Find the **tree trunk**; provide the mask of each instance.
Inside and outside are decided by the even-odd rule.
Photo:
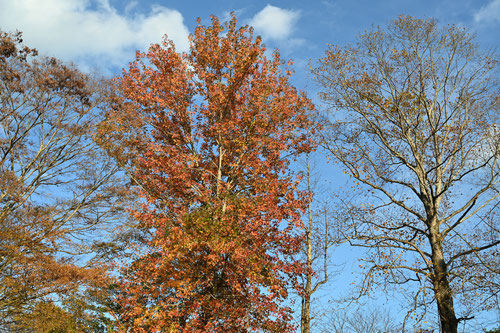
[[[444,260],[441,238],[439,232],[431,232],[431,237],[432,255],[434,275],[432,280],[435,297],[437,303],[441,326],[441,332],[446,333],[457,333],[458,323],[454,309],[453,294],[448,279],[448,268]]]
[[[303,296],[302,301],[301,322],[301,333],[310,333],[310,296],[311,296],[308,292],[306,286],[306,294]],[[308,275],[308,279],[309,289],[310,291],[310,280]]]
[[[310,333],[310,325],[311,319],[310,312],[312,289],[312,273],[313,275],[312,266],[312,239],[311,235],[312,227],[312,218],[309,213],[309,228],[306,232],[307,248],[307,256],[306,265],[307,269],[306,278],[306,283],[304,293],[302,297],[301,322],[301,333]]]
[[[310,321],[311,323],[310,310],[311,296],[313,292],[312,289],[312,241],[313,223],[311,207],[311,201],[309,201],[307,209],[308,211],[308,224],[306,230],[306,242],[307,246],[306,255],[306,283],[304,293],[302,297],[301,322],[301,333],[310,333]],[[309,156],[308,154],[306,159],[307,173],[307,182],[308,192],[311,193],[311,180],[309,160]]]

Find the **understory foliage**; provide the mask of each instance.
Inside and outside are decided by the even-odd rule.
[[[292,258],[300,246],[301,217],[305,208],[305,194],[297,189],[299,178],[288,169],[291,159],[299,153],[311,150],[309,115],[313,109],[311,102],[288,83],[291,72],[286,69],[277,51],[267,59],[260,37],[254,38],[250,27],[237,28],[234,16],[225,26],[212,16],[212,26],[198,25],[190,40],[190,51],[185,54],[177,53],[172,42],[167,39],[160,45],[152,45],[146,53],[138,53],[137,58],[117,81],[119,94],[110,99],[111,110],[102,128],[101,145],[127,169],[136,183],[144,204],[142,209],[134,212],[141,235],[136,238],[133,257],[122,270],[119,318],[123,329],[138,332],[245,332],[250,331],[291,332],[291,309],[283,304],[287,297],[287,290],[304,268]]]

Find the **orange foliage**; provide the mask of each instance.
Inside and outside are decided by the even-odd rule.
[[[287,288],[303,267],[290,257],[299,249],[301,218],[305,205],[304,194],[297,190],[298,178],[288,169],[291,156],[311,149],[309,116],[314,106],[305,96],[289,84],[290,71],[282,71],[283,64],[277,52],[268,60],[259,36],[254,39],[250,27],[237,28],[234,16],[224,27],[217,18],[212,17],[212,26],[199,25],[191,39],[191,48],[188,54],[177,53],[172,42],[167,40],[161,45],[152,45],[147,53],[138,53],[137,59],[117,82],[123,96],[112,100],[114,110],[100,129],[112,135],[101,137],[102,144],[123,163],[130,162],[132,178],[139,184],[142,197],[147,201],[142,210],[135,212],[141,230],[149,236],[138,251],[134,261],[124,268],[119,301],[123,311],[120,315],[125,326],[136,332],[235,332],[264,329],[271,332],[286,332],[290,330],[290,309],[281,303],[287,298]]]

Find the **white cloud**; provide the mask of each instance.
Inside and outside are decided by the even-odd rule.
[[[45,54],[52,55],[67,60],[79,61],[88,57],[96,59],[100,62],[110,62],[114,65],[122,66],[133,59],[135,50],[145,50],[152,43],[161,42],[164,34],[174,41],[178,51],[186,51],[189,45],[188,40],[188,30],[183,21],[183,16],[177,11],[161,6],[154,6],[148,14],[123,15],[110,5],[109,0],[34,0],[0,0],[0,29],[11,32],[18,30],[23,32],[23,38],[26,44],[36,48]],[[130,1],[126,10],[130,11],[137,5],[137,1]]]
[[[284,40],[288,38],[294,30],[294,26],[300,15],[298,11],[283,9],[268,4],[268,5],[252,18],[249,24],[255,28],[256,32],[262,35],[266,39]]]
[[[492,0],[490,3],[482,7],[474,14],[474,18],[475,22],[482,22],[486,23],[491,22],[500,21],[500,0]]]
[[[134,0],[130,1],[129,1],[125,7],[125,13],[129,13],[138,6],[138,2]]]

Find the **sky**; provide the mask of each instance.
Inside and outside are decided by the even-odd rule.
[[[269,49],[278,48],[285,59],[294,61],[296,74],[295,83],[300,89],[310,89],[308,65],[322,56],[328,43],[342,45],[353,43],[357,35],[375,25],[384,25],[402,13],[422,18],[437,18],[441,24],[454,24],[466,26],[476,33],[478,42],[485,48],[497,47],[500,30],[500,0],[308,0],[269,1],[215,0],[205,1],[181,0],[0,0],[0,29],[11,32],[18,30],[23,31],[25,43],[38,49],[41,53],[77,63],[84,70],[97,70],[111,75],[119,73],[133,59],[136,50],[146,50],[150,44],[160,42],[165,34],[175,42],[177,50],[185,51],[189,48],[188,35],[193,32],[198,16],[205,23],[209,23],[209,17],[213,14],[224,20],[228,18],[230,12],[235,12],[240,24],[251,24],[263,39]]]
[[[238,0],[96,0],[0,0],[0,30],[9,32],[22,31],[25,44],[38,49],[41,53],[76,63],[84,71],[97,71],[109,76],[119,74],[134,58],[136,50],[145,51],[151,43],[160,43],[164,34],[174,41],[177,51],[188,51],[188,35],[194,31],[198,17],[208,25],[211,13],[224,21],[234,12],[240,24],[253,26],[257,34],[261,35],[266,46],[271,50],[278,47],[284,60],[293,60],[296,74],[292,81],[299,89],[306,90],[312,99],[317,101],[316,88],[311,81],[308,66],[323,56],[328,44],[345,45],[354,43],[357,35],[378,25],[385,25],[402,14],[410,15],[420,18],[436,18],[442,25],[453,24],[466,27],[476,34],[478,43],[484,48],[498,48],[500,32],[500,0],[296,0],[281,1],[259,0],[248,1]]]

